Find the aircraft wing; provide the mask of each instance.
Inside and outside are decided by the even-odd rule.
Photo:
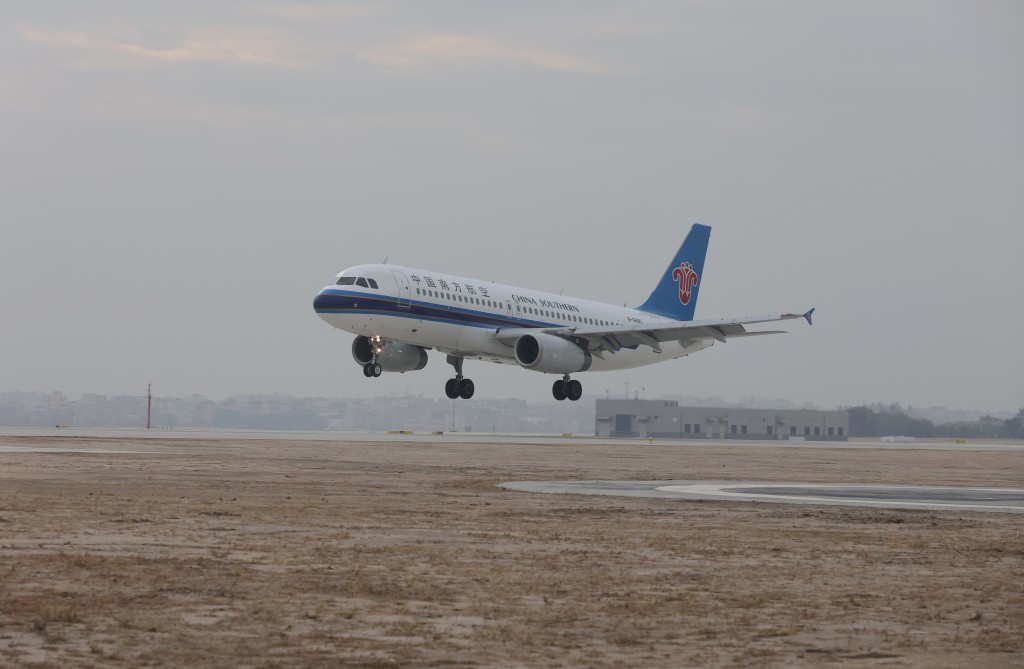
[[[744,326],[803,318],[810,324],[814,308],[803,314],[789,313],[756,317],[695,321],[673,321],[655,324],[610,327],[602,326],[527,328],[501,328],[496,333],[496,339],[511,345],[523,334],[545,333],[563,337],[574,341],[591,352],[614,352],[622,348],[634,348],[638,346],[650,346],[657,352],[661,352],[661,342],[677,340],[694,341],[709,339],[724,343],[731,338],[786,333],[780,330],[758,331],[747,331]]]

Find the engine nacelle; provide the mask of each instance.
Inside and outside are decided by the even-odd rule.
[[[392,372],[418,371],[424,368],[429,360],[426,350],[416,345],[398,342],[388,341],[379,345],[381,351],[377,353],[377,361],[383,371]],[[354,339],[352,346],[352,354],[355,361],[361,365],[365,365],[373,361],[373,344],[366,336],[359,336]]]
[[[556,335],[539,333],[522,335],[516,341],[514,349],[516,362],[526,369],[546,373],[568,374],[587,370],[592,364],[591,354],[572,342]]]

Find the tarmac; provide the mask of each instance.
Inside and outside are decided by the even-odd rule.
[[[820,484],[750,481],[704,481],[664,480],[660,481],[523,481],[502,483],[500,487],[525,492],[667,498],[671,499],[745,501],[776,503],[857,506],[884,508],[1024,513],[1024,488],[935,487],[857,484]]]
[[[1024,451],[1024,442],[974,442],[957,443],[950,440],[920,440],[913,442],[884,442],[877,440],[826,441],[782,440],[728,440],[659,438],[650,440],[597,437],[591,434],[507,433],[477,432],[450,432],[438,433],[399,431],[286,431],[250,430],[109,428],[0,428],[0,436],[13,437],[68,437],[118,439],[203,439],[374,442],[452,443],[465,442],[488,444],[563,443],[569,444],[578,443],[582,440],[604,444],[634,446],[646,444],[669,445],[702,445],[777,448],[918,450],[983,451]]]
[[[884,508],[1024,513],[1024,488],[993,488],[877,485],[867,482],[836,484],[770,481],[672,480],[651,481],[606,480],[516,481],[501,483],[502,487],[523,492],[648,497],[688,500],[716,500],[796,504],[837,505]],[[9,444],[0,446],[0,453],[103,454],[157,454],[157,451],[116,449],[121,442],[138,446],[149,440],[218,439],[365,442],[520,444],[534,443],[577,444],[584,440],[635,447],[647,444],[712,445],[723,450],[735,447],[841,449],[977,451],[1024,451],[1024,442],[1001,443],[937,441],[899,442],[865,441],[823,442],[819,441],[679,440],[663,439],[651,440],[597,438],[591,435],[448,433],[299,431],[177,430],[51,428],[0,428],[0,437],[71,437],[114,440],[104,448],[70,446],[63,448],[43,448],[28,444]]]

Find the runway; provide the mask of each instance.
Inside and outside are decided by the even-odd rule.
[[[1000,512],[1007,513],[1024,513],[1024,489],[1010,488],[950,487],[853,484],[822,484],[745,481],[705,481],[663,480],[659,481],[523,481],[500,483],[501,487],[524,492],[647,497],[690,500],[720,500],[799,504],[860,506],[885,508]]]
[[[109,454],[113,455],[132,454],[157,454],[157,451],[118,450],[104,449],[82,448],[59,448],[37,447],[25,445],[0,445],[0,454],[9,453],[28,453],[51,454]],[[164,451],[159,454],[166,454]]]
[[[924,450],[957,451],[995,451],[1024,452],[1024,442],[1018,441],[957,443],[948,440],[918,441],[910,443],[884,442],[877,440],[828,441],[673,439],[657,439],[651,440],[597,437],[591,434],[509,433],[474,432],[446,432],[439,434],[424,432],[399,433],[384,431],[286,431],[193,429],[151,430],[136,428],[0,428],[0,437],[51,437],[131,440],[207,440],[211,439],[252,440],[414,443],[545,444],[578,444],[583,442],[633,447],[685,445],[689,446],[710,445],[726,449],[751,447],[793,449],[822,449],[835,450],[868,449],[907,451]]]

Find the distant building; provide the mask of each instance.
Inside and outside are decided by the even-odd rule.
[[[846,411],[790,410],[680,407],[677,401],[649,400],[598,400],[596,405],[595,434],[600,437],[769,440],[847,441],[849,432],[849,419]]]

